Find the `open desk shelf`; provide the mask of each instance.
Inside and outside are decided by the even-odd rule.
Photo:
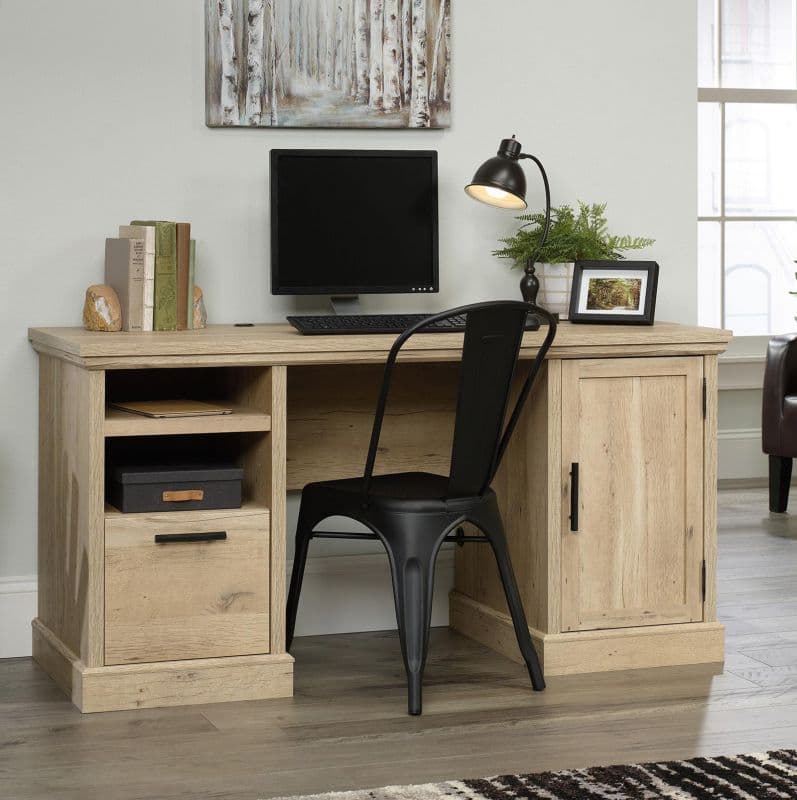
[[[271,428],[271,416],[264,412],[241,406],[234,406],[232,414],[176,417],[164,417],[154,418],[109,407],[105,408],[104,433],[105,437],[118,437],[233,433],[268,432]]]

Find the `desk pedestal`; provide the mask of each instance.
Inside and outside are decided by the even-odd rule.
[[[716,412],[717,361],[715,354],[642,358],[551,360],[534,393],[496,481],[515,569],[532,633],[547,675],[556,675],[701,663],[722,664],[724,641],[723,626],[716,621],[715,579],[716,559]],[[451,626],[508,656],[520,660],[498,575],[484,544],[457,552],[456,590],[451,595]]]

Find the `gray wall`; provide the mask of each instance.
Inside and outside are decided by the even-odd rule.
[[[0,386],[4,387],[0,427],[0,578],[36,574],[36,359],[25,338],[28,325],[79,325],[84,288],[102,278],[103,239],[121,223],[140,216],[191,220],[198,243],[198,281],[205,289],[211,322],[281,320],[297,303],[268,295],[267,156],[269,147],[436,148],[440,153],[441,295],[424,299],[430,309],[478,299],[515,296],[518,276],[489,254],[499,236],[513,230],[512,215],[472,203],[461,190],[477,164],[494,151],[500,138],[516,133],[526,149],[539,155],[549,169],[554,201],[608,201],[611,225],[618,231],[653,236],[658,242],[649,254],[661,263],[658,318],[687,322],[696,320],[696,196],[695,9],[692,0],[657,3],[634,0],[517,0],[453,2],[453,126],[448,131],[381,131],[209,130],[204,125],[204,59],[203,0],[85,0],[79,4],[30,1],[0,4],[0,99],[2,103],[0,186]],[[407,305],[400,297],[368,298],[367,309],[400,309]],[[530,173],[530,203],[537,208],[543,198],[538,180]]]

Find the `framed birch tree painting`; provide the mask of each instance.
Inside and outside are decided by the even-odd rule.
[[[449,126],[451,102],[451,0],[206,0],[206,124],[212,126],[362,128],[440,128]]]

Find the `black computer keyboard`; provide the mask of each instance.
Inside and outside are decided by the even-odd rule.
[[[287,321],[303,335],[334,334],[358,334],[373,333],[398,334],[427,317],[427,314],[377,314],[373,315],[335,315],[313,316],[288,316]],[[433,323],[421,332],[450,332],[465,331],[465,315],[459,315]],[[536,317],[528,316],[526,330],[534,331],[539,329],[540,323]]]

